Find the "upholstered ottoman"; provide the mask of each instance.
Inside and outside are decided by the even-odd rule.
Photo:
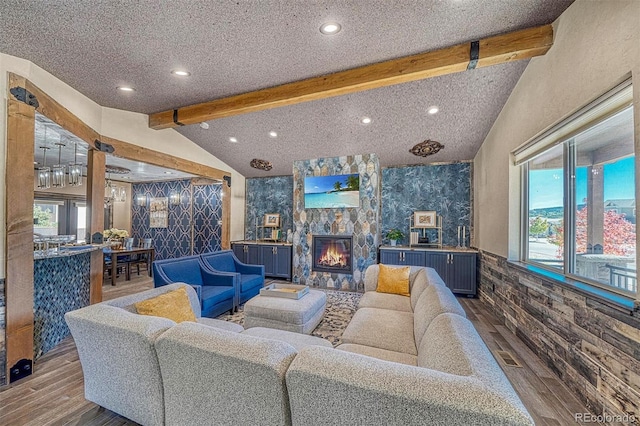
[[[256,327],[265,327],[301,333],[310,334],[320,322],[326,307],[326,295],[323,291],[310,290],[309,293],[298,299],[264,296],[257,296],[249,300],[244,306],[245,320],[244,325],[245,329]]]

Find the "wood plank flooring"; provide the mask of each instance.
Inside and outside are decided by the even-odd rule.
[[[73,340],[70,336],[59,345],[36,362],[34,374],[20,382],[0,388],[0,425],[32,426],[55,425],[85,425],[96,426],[137,425],[131,421],[84,399],[83,375]],[[508,351],[522,367],[511,367],[499,362],[516,391],[533,417],[537,425],[550,426],[575,424],[573,413],[589,411],[526,346],[494,317],[478,299],[459,298],[468,316],[491,351],[499,350]],[[152,288],[152,280],[144,274],[129,281],[119,282],[117,286],[103,286],[103,295],[106,300]]]

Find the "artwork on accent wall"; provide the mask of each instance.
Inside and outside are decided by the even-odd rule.
[[[305,209],[320,208],[339,208],[360,207],[360,178],[359,173],[346,175],[312,176],[304,177],[304,205]]]
[[[415,211],[414,214],[414,227],[419,228],[432,228],[437,226],[436,219],[436,211]]]
[[[268,213],[264,215],[264,226],[267,227],[279,227],[280,225],[280,214],[274,213]]]
[[[150,223],[150,228],[168,228],[168,197],[159,197],[157,198],[151,198],[150,201],[149,217]]]

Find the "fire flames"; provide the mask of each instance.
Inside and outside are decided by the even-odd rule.
[[[322,254],[318,260],[318,265],[329,267],[348,267],[347,256],[340,250],[335,246],[331,244]]]

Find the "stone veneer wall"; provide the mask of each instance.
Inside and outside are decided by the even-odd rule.
[[[255,236],[257,219],[258,225],[262,225],[265,213],[279,213],[281,218],[281,227],[285,236],[288,229],[293,229],[293,176],[276,176],[278,177],[250,178],[246,178],[246,187],[245,238],[247,240],[255,240],[262,236]]]
[[[6,313],[5,290],[5,279],[0,277],[0,386],[6,385],[6,349],[5,336],[6,328],[5,324],[6,318],[5,311]]]
[[[293,278],[303,284],[324,288],[334,288],[362,292],[364,284],[364,272],[368,266],[377,262],[377,247],[380,241],[379,235],[380,173],[379,159],[376,154],[366,154],[309,160],[295,161],[293,167],[293,216],[295,225],[293,244]],[[360,174],[360,208],[326,209],[304,209],[304,177],[309,176],[324,176],[356,173]],[[354,275],[344,274],[317,273],[311,271],[312,262],[311,253],[312,237],[314,235],[353,235]]]
[[[558,284],[552,280],[510,263],[504,258],[481,250],[479,258],[479,296],[511,331],[515,334],[555,372],[586,404],[592,412],[601,415],[635,416],[635,422],[640,424],[640,318],[622,310],[611,307],[583,292]]]
[[[472,211],[473,200],[472,181],[473,171],[471,162],[459,162],[455,163],[396,167],[382,169],[382,230],[381,235],[385,235],[392,228],[400,229],[406,236],[400,244],[409,244],[409,217],[416,211],[436,211],[443,219],[443,244],[449,246],[457,246],[457,226],[466,226],[467,239],[466,243],[467,247],[473,244],[468,236],[473,235],[472,226],[473,222]],[[430,237],[434,237],[436,232],[431,230]]]

